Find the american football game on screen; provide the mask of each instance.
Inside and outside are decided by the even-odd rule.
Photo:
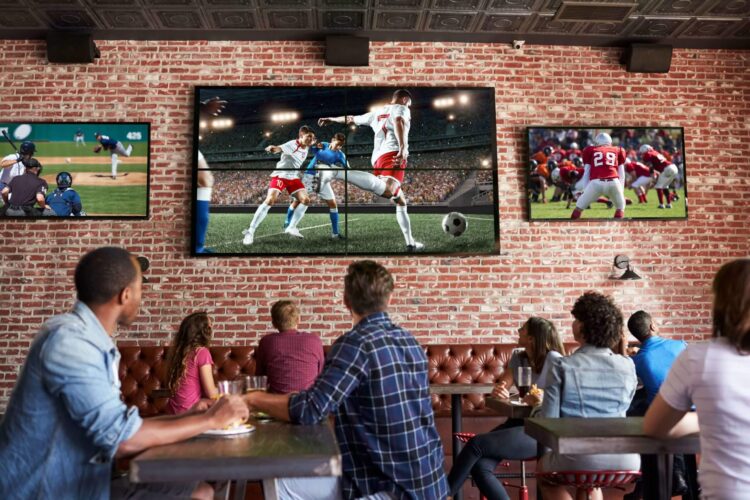
[[[455,254],[493,253],[498,250],[497,188],[494,90],[490,88],[355,87],[197,87],[195,96],[193,232],[192,254],[226,255]]]

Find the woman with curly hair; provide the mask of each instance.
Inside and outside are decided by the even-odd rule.
[[[548,418],[569,417],[613,418],[624,417],[635,392],[637,381],[634,364],[630,359],[624,356],[623,314],[611,298],[595,292],[587,292],[577,299],[571,312],[574,318],[572,327],[574,338],[580,345],[576,352],[567,357],[554,360],[550,370],[541,410],[539,416]],[[549,451],[541,458],[539,468],[544,471],[609,470],[640,470],[640,456],[635,454],[562,455]],[[547,484],[540,484],[545,499],[573,499],[566,487]],[[575,494],[585,499],[585,491],[580,491]],[[602,498],[600,489],[593,498]]]
[[[213,375],[213,360],[208,349],[212,336],[212,324],[211,320],[206,312],[196,312],[185,317],[175,335],[169,359],[168,380],[168,387],[172,395],[167,406],[167,411],[172,414],[184,413],[193,407],[201,398],[215,398],[218,394]]]
[[[470,473],[482,494],[490,500],[507,500],[509,496],[499,480],[495,476],[495,469],[500,461],[508,459],[518,460],[536,457],[537,451],[536,441],[525,433],[522,419],[512,419],[487,433],[474,436],[461,451],[448,477],[451,496],[459,491]],[[492,395],[505,399],[509,398],[508,388],[514,381],[517,367],[528,366],[532,368],[532,380],[540,389],[544,389],[552,361],[565,355],[565,349],[554,325],[548,320],[538,317],[531,317],[518,329],[520,349],[514,350],[502,380],[496,387]],[[542,401],[539,396],[528,394],[524,401],[532,405],[537,405]]]
[[[644,430],[647,434],[661,438],[673,438],[700,431],[701,459],[699,478],[702,489],[701,498],[709,499],[750,498],[750,411],[750,392],[747,387],[750,376],[750,259],[739,259],[723,265],[713,280],[713,338],[708,342],[692,344],[677,358],[644,418]],[[689,411],[694,404],[697,412]]]

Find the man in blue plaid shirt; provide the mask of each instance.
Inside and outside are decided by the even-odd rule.
[[[309,390],[291,395],[279,395],[254,392],[246,395],[248,404],[277,418],[303,424],[320,423],[333,413],[335,419],[335,429],[343,461],[343,498],[441,500],[447,497],[447,486],[443,469],[443,448],[434,424],[434,416],[430,401],[427,360],[423,349],[411,334],[391,322],[386,312],[394,286],[393,278],[385,268],[375,262],[366,260],[352,263],[345,279],[344,302],[351,313],[354,327],[333,344],[322,373]],[[280,485],[281,492],[287,491],[290,498],[337,498],[338,484],[332,487],[328,484],[299,478],[296,488],[293,481]]]

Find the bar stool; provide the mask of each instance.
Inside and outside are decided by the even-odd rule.
[[[529,500],[528,493],[528,487],[526,484],[526,460],[520,460],[521,468],[520,477],[521,481],[521,485],[512,484],[507,481],[503,481],[503,486],[514,488],[518,488],[519,490],[518,500]],[[474,433],[462,432],[460,433],[455,433],[454,436],[463,443],[466,443],[477,434]],[[498,467],[509,468],[511,464],[507,461],[501,461],[498,465]],[[515,475],[511,475],[508,473],[500,473],[496,476],[503,477],[515,477]],[[480,495],[480,500],[488,500],[482,495]],[[536,461],[536,456],[528,459],[529,460]]]
[[[611,470],[613,471],[563,471],[537,472],[536,477],[549,483],[557,485],[574,487],[577,489],[584,489],[586,492],[586,498],[590,500],[590,496],[594,489],[599,488],[611,488],[624,489],[624,486],[632,482],[641,475],[640,471]]]

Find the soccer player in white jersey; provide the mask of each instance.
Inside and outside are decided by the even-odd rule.
[[[412,99],[410,92],[402,88],[394,92],[390,103],[373,112],[354,116],[327,117],[319,119],[318,124],[322,126],[332,123],[367,125],[371,127],[374,133],[374,145],[371,160],[373,173],[351,170],[331,170],[321,173],[320,181],[321,189],[334,178],[344,179],[362,189],[392,200],[396,203],[396,217],[405,239],[408,251],[415,251],[423,249],[424,245],[413,238],[406,200],[401,188],[407,165],[408,153],[408,137],[411,121],[410,107]]]
[[[284,232],[289,235],[299,238],[304,238],[297,228],[308,207],[310,201],[305,187],[300,178],[300,169],[308,154],[308,149],[315,141],[315,134],[309,126],[302,126],[299,130],[298,139],[289,141],[279,146],[271,145],[266,148],[267,153],[282,154],[272,174],[267,196],[264,202],[257,208],[249,228],[243,231],[243,245],[252,245],[254,238],[254,233],[264,219],[282,191],[286,191],[299,202],[289,225]]]

